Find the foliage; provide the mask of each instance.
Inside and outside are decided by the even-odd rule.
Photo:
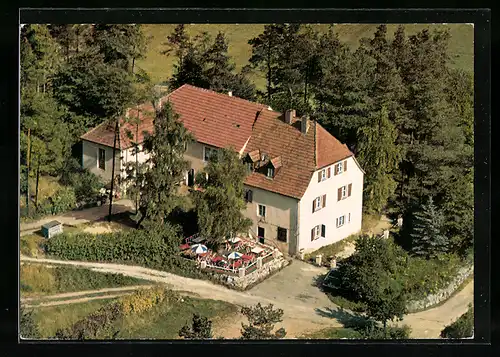
[[[380,114],[373,116],[368,120],[367,124],[360,129],[358,135],[359,147],[358,159],[365,172],[364,205],[364,209],[368,212],[374,212],[381,213],[383,209],[394,192],[396,188],[396,183],[391,174],[397,169],[402,155],[396,143],[397,133],[393,125],[389,120],[388,114],[386,108],[382,107]]]
[[[164,287],[159,286],[147,289],[141,289],[137,291],[130,295],[125,296],[118,301],[122,314],[125,316],[136,313],[141,313],[148,310],[152,308],[156,305],[162,302],[163,300],[173,298],[176,294],[167,290],[166,291]]]
[[[76,207],[76,197],[75,193],[73,189],[69,187],[62,187],[52,199],[53,205],[53,214],[57,214],[65,212],[71,210]]]
[[[448,249],[448,241],[444,234],[444,217],[441,211],[437,209],[434,205],[432,197],[429,197],[428,202],[422,205],[420,209],[414,213],[414,220],[412,224],[413,231],[411,235],[412,239],[412,252],[414,255],[423,256],[427,258],[433,258],[437,257],[441,254],[446,253]]]
[[[212,41],[212,37],[207,33],[202,33],[193,39],[186,33],[184,25],[180,24],[175,28],[173,33],[167,37],[167,50],[163,52],[168,55],[174,53],[177,58],[177,63],[174,67],[174,73],[170,81],[171,88],[175,89],[185,84],[189,84],[222,93],[226,93],[232,91],[235,96],[250,100],[254,99],[255,95],[255,86],[248,79],[245,70],[235,74],[235,66],[228,54],[228,44],[226,36],[223,32],[219,32]]]
[[[286,333],[285,328],[280,328],[273,333],[274,325],[277,323],[282,322],[283,313],[283,309],[274,309],[273,304],[262,306],[259,302],[256,306],[250,307],[242,307],[241,313],[247,317],[249,324],[242,324],[242,339],[260,340],[263,339],[280,339],[285,337]]]
[[[237,153],[230,149],[223,148],[217,151],[203,171],[198,175],[197,181],[202,189],[202,191],[195,192],[194,197],[197,213],[199,230],[201,235],[214,244],[219,244],[232,235],[246,231],[251,224],[251,221],[243,216],[242,211],[246,205],[243,197],[244,191],[243,183],[247,172],[245,167],[239,158]]]
[[[474,325],[474,309],[472,305],[470,305],[466,313],[462,315],[455,321],[451,324],[445,327],[441,332],[441,338],[457,339],[462,338],[468,338],[473,337]]]
[[[368,328],[361,332],[361,338],[366,339],[373,339],[377,340],[390,339],[392,340],[397,339],[410,339],[411,329],[408,325],[403,325],[402,327],[394,326],[390,326],[385,328],[385,330],[375,326]]]
[[[188,167],[188,163],[183,155],[186,150],[186,144],[192,141],[192,136],[178,119],[180,117],[174,111],[170,102],[162,103],[162,108],[157,108],[153,131],[152,133],[146,133],[142,149],[149,154],[145,162],[136,170],[136,163],[129,163],[126,169],[128,182],[139,192],[139,209],[140,217],[139,224],[144,223],[149,226],[163,226],[168,215],[179,205],[179,198],[176,193]]]
[[[205,317],[197,314],[193,314],[192,323],[191,325],[186,325],[182,327],[179,331],[179,336],[185,339],[209,339],[213,338],[212,331],[212,322]]]
[[[20,318],[20,334],[22,338],[35,339],[40,338],[40,333],[36,324],[33,318],[33,311],[24,309],[26,308],[22,305],[21,305],[19,314]]]
[[[308,339],[361,339],[362,337],[361,333],[356,330],[352,328],[344,328],[335,327],[331,328],[328,328],[311,333],[302,337]]]
[[[60,182],[64,185],[70,186],[74,189],[77,202],[87,201],[88,202],[96,202],[100,196],[99,191],[104,185],[100,177],[81,167],[77,160],[73,158],[69,158],[65,163],[61,171]]]

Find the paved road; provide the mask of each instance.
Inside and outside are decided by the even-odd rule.
[[[20,224],[20,236],[30,234],[40,229],[42,225],[54,220],[56,220],[64,224],[73,226],[99,220],[105,218],[109,212],[109,204],[105,204],[105,205],[82,210],[70,211],[60,215],[47,217],[38,221]],[[133,201],[126,199],[121,199],[123,200],[114,201],[112,209],[112,214],[116,214],[128,211],[135,208]]]
[[[347,314],[338,312],[337,306],[332,303],[315,286],[314,278],[324,273],[326,269],[318,268],[297,260],[273,276],[246,292],[238,292],[207,281],[187,278],[161,271],[149,269],[143,267],[118,264],[40,259],[21,256],[21,260],[49,264],[61,264],[85,267],[95,271],[121,274],[146,280],[165,283],[175,290],[197,293],[202,298],[221,300],[229,302],[239,306],[246,305],[253,305],[259,302],[263,304],[271,303],[284,310],[284,327],[288,329],[303,325],[304,329],[312,331],[328,327],[342,327],[340,322]],[[473,283],[471,282],[461,291],[442,305],[433,309],[422,312],[407,315],[402,323],[408,324],[412,329],[412,337],[419,338],[438,338],[441,330],[448,324],[466,311],[468,303],[473,301]]]

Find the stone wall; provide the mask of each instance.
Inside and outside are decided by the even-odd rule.
[[[409,313],[426,309],[430,308],[440,303],[449,298],[464,281],[473,274],[473,266],[466,266],[458,270],[457,275],[447,287],[442,289],[435,294],[429,295],[425,298],[421,300],[417,301],[411,301],[407,306],[408,311]]]
[[[215,272],[211,273],[211,278],[221,284],[233,289],[243,291],[255,285],[286,266],[291,263],[281,255],[267,263],[263,264],[261,268],[256,270],[241,277],[237,275],[229,275]]]

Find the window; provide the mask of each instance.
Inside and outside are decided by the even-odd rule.
[[[283,242],[287,243],[287,229],[280,227],[278,227],[277,230],[277,240]]]
[[[325,237],[326,235],[326,226],[324,225],[316,225],[311,231],[311,241],[313,241],[321,237]]]
[[[245,194],[245,198],[246,202],[247,202],[251,203],[253,200],[253,191],[251,190],[246,190]]]
[[[336,224],[337,228],[338,228],[344,225],[345,221],[345,216],[343,215],[339,217],[336,220]]]
[[[312,207],[312,211],[313,213],[317,211],[326,206],[326,194],[322,196],[319,196],[313,200]]]
[[[336,170],[337,174],[341,174],[343,171],[343,163],[338,163],[336,166]]]
[[[322,182],[331,177],[331,167],[329,167],[327,168],[320,170],[322,171],[318,171],[318,182]]]
[[[347,186],[343,186],[339,188],[338,189],[338,201],[339,201],[351,196],[352,190],[352,184],[348,184]]]
[[[99,148],[98,151],[98,168],[105,170],[105,150],[101,148]]]
[[[258,216],[265,218],[266,216],[266,206],[262,205],[259,204],[258,207]]]
[[[211,158],[217,153],[217,149],[204,146],[204,161],[206,162],[210,161]]]
[[[263,244],[264,244],[265,238],[265,229],[262,227],[258,227],[258,234],[259,242]]]
[[[247,163],[247,168],[248,172],[254,171],[253,170],[253,164],[250,162]]]
[[[267,172],[267,177],[272,178],[274,177],[274,168],[272,167],[268,167]]]
[[[323,169],[321,172],[321,181],[324,181],[326,178],[326,169]]]

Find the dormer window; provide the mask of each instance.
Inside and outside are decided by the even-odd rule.
[[[274,177],[274,168],[272,167],[268,167],[267,172],[267,177],[272,178]]]
[[[249,162],[247,162],[247,168],[248,172],[254,171],[253,170],[253,163]]]

